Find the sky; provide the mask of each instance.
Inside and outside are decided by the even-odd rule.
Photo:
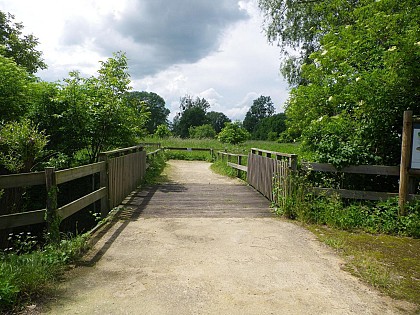
[[[268,43],[263,31],[263,18],[255,0],[67,0],[0,0],[0,10],[15,15],[15,21],[24,23],[24,34],[34,34],[39,40],[38,50],[42,51],[48,69],[37,72],[38,76],[47,81],[60,81],[68,76],[69,71],[79,70],[83,76],[95,75],[100,66],[99,62],[111,57],[114,52],[122,51],[127,55],[133,90],[155,92],[164,98],[172,119],[178,110],[180,98],[187,95],[204,98],[211,104],[210,111],[224,112],[232,120],[242,120],[255,99],[262,95],[271,96],[277,112],[283,112],[288,93],[287,84],[279,72],[280,52],[279,48]]]

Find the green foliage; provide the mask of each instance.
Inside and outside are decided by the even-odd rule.
[[[43,131],[40,132],[36,126],[28,119],[24,119],[19,122],[11,122],[0,127],[0,165],[2,165],[9,171],[13,173],[25,172],[29,172],[32,168],[39,157],[40,158],[44,153],[44,148],[48,142],[47,137]]]
[[[88,248],[87,243],[87,234],[70,239],[63,240],[56,246],[49,245],[44,248],[28,253],[19,254],[15,252],[5,253],[0,251],[0,311],[10,311],[18,307],[20,303],[26,302],[33,296],[41,294],[50,288],[58,280],[66,265],[79,257]],[[27,247],[26,240],[22,239],[23,244],[16,243],[17,248]]]
[[[313,134],[314,122],[325,116],[338,118],[341,124],[353,126],[352,135],[335,133],[335,142],[340,142],[346,146],[344,156],[343,152],[331,150],[327,153],[324,142],[323,154],[330,160],[347,160],[372,161],[390,165],[398,164],[400,159],[400,140],[403,110],[409,108],[420,112],[420,40],[420,8],[417,1],[382,0],[361,2],[348,12],[351,19],[345,23],[329,24],[328,19],[324,21],[328,27],[319,40],[320,48],[315,50],[301,68],[301,74],[306,83],[293,89],[286,110],[290,135],[297,137],[302,136],[306,143],[310,143]],[[331,135],[330,129],[335,125],[336,131],[346,133],[350,129],[345,126],[340,126],[327,119],[324,127],[325,134],[318,133],[318,137],[327,138]]]
[[[248,132],[253,133],[256,129],[257,125],[265,118],[272,116],[274,113],[274,106],[270,96],[265,96],[261,95],[260,97],[253,101],[253,104],[246,114],[245,118],[243,122],[243,126]]]
[[[26,113],[30,94],[29,88],[31,81],[29,75],[24,68],[18,66],[13,59],[5,57],[0,54],[0,123],[14,120],[18,120]],[[0,16],[1,18],[1,11]]]
[[[98,75],[83,79],[78,72],[70,72],[68,78],[61,84],[40,83],[36,85],[36,94],[30,112],[31,117],[39,121],[40,125],[50,136],[51,142],[49,147],[51,151],[59,152],[72,158],[81,152],[87,152],[87,163],[96,161],[100,152],[106,149],[131,145],[144,135],[144,126],[149,117],[149,113],[144,103],[136,98],[128,98],[128,94],[130,81],[128,72],[127,59],[124,53],[116,53],[113,57],[101,63],[101,67],[98,71]]]
[[[203,110],[205,113],[210,107],[210,103],[209,105],[208,101],[203,98],[196,97],[195,101],[192,96],[188,95],[186,95],[180,99],[180,107],[181,113],[189,109],[194,108],[199,108]]]
[[[259,0],[259,5],[265,16],[265,30],[268,40],[272,43],[276,42],[280,48],[283,56],[281,67],[281,71],[283,75],[288,81],[291,86],[306,85],[307,83],[306,79],[301,76],[301,66],[306,63],[310,63],[309,55],[320,48],[319,42],[323,35],[341,25],[346,25],[351,24],[354,19],[352,14],[353,10],[365,3],[373,2],[373,0],[364,1],[356,0],[334,0],[312,1],[270,0]],[[290,54],[290,47],[295,51],[300,51],[300,55]]]
[[[174,134],[183,138],[187,138],[189,135],[189,128],[199,126],[206,124],[207,120],[206,117],[206,113],[204,109],[198,106],[194,107],[196,106],[185,109],[179,119],[174,120],[174,124],[173,129]]]
[[[303,149],[313,153],[312,157],[319,162],[326,163],[330,163],[339,168],[349,165],[372,164],[380,164],[380,158],[370,153],[368,149],[369,144],[362,136],[357,128],[357,123],[353,120],[349,119],[341,115],[331,117],[325,116],[318,120],[311,122],[310,126],[304,130],[302,138],[304,139],[302,143]]]
[[[162,125],[158,125],[155,132],[155,136],[156,136],[161,139],[170,137],[171,136],[171,132],[169,128],[166,124],[160,124]]]
[[[199,126],[193,126],[189,128],[189,134],[190,138],[195,138],[199,139],[208,138],[214,138],[216,137],[216,133],[212,126],[213,125],[207,124]]]
[[[207,113],[206,112],[206,116],[207,120],[211,126],[212,126],[216,133],[217,134],[222,130],[226,123],[231,122],[231,120],[224,114],[220,112],[216,112],[212,111]]]
[[[7,14],[1,11],[0,12],[0,55],[11,58],[20,66],[26,69],[29,73],[34,74],[39,69],[45,69],[47,67],[41,57],[42,53],[35,48],[38,44],[38,39],[32,35],[22,35],[23,24],[14,22],[14,16],[9,13]]]
[[[243,142],[250,138],[250,136],[248,132],[242,126],[240,122],[236,122],[232,123],[227,123],[226,125],[219,134],[218,137],[219,141],[223,142],[224,143],[234,144],[238,144]]]
[[[269,117],[264,118],[256,125],[252,134],[252,138],[260,140],[268,140],[273,141],[277,140],[279,134],[286,130],[286,116],[283,112],[278,114],[275,114]]]
[[[281,179],[287,181],[286,185],[282,185],[282,181],[275,181],[274,195],[278,197],[275,207],[275,212],[280,215],[307,223],[322,225],[326,225],[345,230],[363,230],[370,233],[379,233],[395,235],[408,236],[420,238],[420,201],[414,201],[407,205],[407,216],[398,216],[399,211],[398,200],[397,198],[387,200],[374,203],[360,202],[345,203],[338,195],[324,196],[314,196],[311,192],[311,186],[306,175],[302,174],[297,176],[296,174],[285,179]],[[286,186],[287,194],[283,191]]]
[[[144,102],[145,104],[140,103],[141,105],[139,112],[142,110],[144,105],[145,105],[150,113],[150,118],[146,123],[145,127],[149,134],[155,133],[159,125],[168,125],[167,119],[170,112],[165,106],[165,102],[163,98],[156,93],[143,91],[141,92],[135,91],[129,93],[128,98],[129,100],[136,99],[141,102]]]

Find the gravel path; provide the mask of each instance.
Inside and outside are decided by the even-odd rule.
[[[209,168],[209,163],[201,162],[170,161],[166,173],[169,181],[164,185],[178,185],[182,187],[171,194],[167,190],[168,201],[153,196],[159,189],[145,194],[137,193],[127,200],[125,212],[102,236],[93,249],[85,258],[86,265],[71,270],[57,292],[57,299],[43,308],[43,313],[55,314],[269,314],[401,314],[409,305],[383,296],[340,269],[342,262],[332,251],[317,241],[314,235],[302,228],[269,215],[268,203],[260,200],[261,196],[252,190],[264,216],[253,215],[254,209],[249,216],[225,215],[230,211],[221,209],[219,202],[213,215],[208,216],[208,204],[202,204],[200,209],[195,203],[196,215],[181,215],[184,207],[178,207],[179,217],[175,213],[165,216],[161,210],[169,206],[175,193],[178,204],[183,200],[182,193],[188,199],[194,190],[201,186],[220,201],[224,199],[224,191],[249,191],[249,187],[239,181],[214,174]]]

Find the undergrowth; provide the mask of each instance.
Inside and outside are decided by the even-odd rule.
[[[420,201],[413,201],[406,205],[406,216],[398,216],[399,211],[398,198],[392,198],[385,201],[373,202],[351,202],[344,200],[337,195],[323,196],[316,196],[312,194],[310,185],[304,176],[288,176],[288,182],[285,186],[281,185],[275,185],[274,194],[277,198],[277,202],[274,206],[274,210],[277,214],[291,219],[295,219],[304,223],[313,224],[324,225],[345,230],[361,230],[371,233],[379,233],[392,235],[407,236],[420,238]],[[282,187],[287,187],[288,191],[285,195]]]
[[[33,299],[51,290],[68,264],[74,261],[82,255],[88,248],[87,241],[88,235],[86,234],[61,240],[59,244],[47,245],[42,248],[32,250],[35,240],[31,237],[20,238],[11,234],[10,238],[21,239],[12,243],[17,247],[8,248],[7,251],[0,252],[0,311],[6,313],[11,313],[17,310],[22,304],[27,303]]]

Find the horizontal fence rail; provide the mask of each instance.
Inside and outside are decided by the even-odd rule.
[[[280,189],[285,195],[288,191],[287,186],[287,181],[284,180],[291,172],[296,170],[297,166],[297,155],[277,152],[252,148],[248,158],[248,183],[256,189],[271,201],[276,201],[276,196],[274,193],[274,184],[285,186]]]
[[[235,163],[231,161],[242,155],[220,151],[217,154],[218,158],[222,160],[226,159],[228,166],[243,171],[247,172],[247,182],[270,200],[278,204],[284,201],[291,190],[292,184],[288,179],[292,173],[298,169],[297,155],[254,148],[252,148],[248,157],[247,166],[243,166],[241,162]],[[299,168],[304,171],[332,173],[360,174],[365,175],[392,176],[400,176],[400,166],[366,165],[348,166],[338,169],[331,164],[323,163],[318,163],[302,162]],[[312,187],[312,192],[317,195],[328,195],[337,194],[343,198],[349,199],[368,200],[385,200],[399,195],[395,192],[388,192],[342,189],[337,189],[322,187]],[[412,193],[407,195],[409,200],[420,199],[420,195]],[[416,170],[409,170],[410,176],[416,176],[420,175],[420,171]]]
[[[101,199],[101,215],[104,216],[108,213],[110,209],[116,206],[132,191],[137,188],[138,184],[144,177],[147,168],[146,157],[152,157],[159,153],[162,149],[159,143],[148,143],[131,147],[104,152],[100,156],[100,162],[73,168],[55,171],[53,168],[46,168],[45,171],[30,173],[7,175],[0,176],[0,190],[5,189],[43,185],[49,190],[46,205],[54,204],[53,200],[57,201],[57,188],[47,188],[52,184],[54,186],[87,176],[91,176],[98,173],[100,178],[99,188],[78,199],[60,207],[53,209],[43,209],[10,214],[0,215],[0,229],[13,228],[23,226],[48,222],[49,211],[53,211],[63,220]],[[143,147],[154,148],[158,148],[147,154]]]

